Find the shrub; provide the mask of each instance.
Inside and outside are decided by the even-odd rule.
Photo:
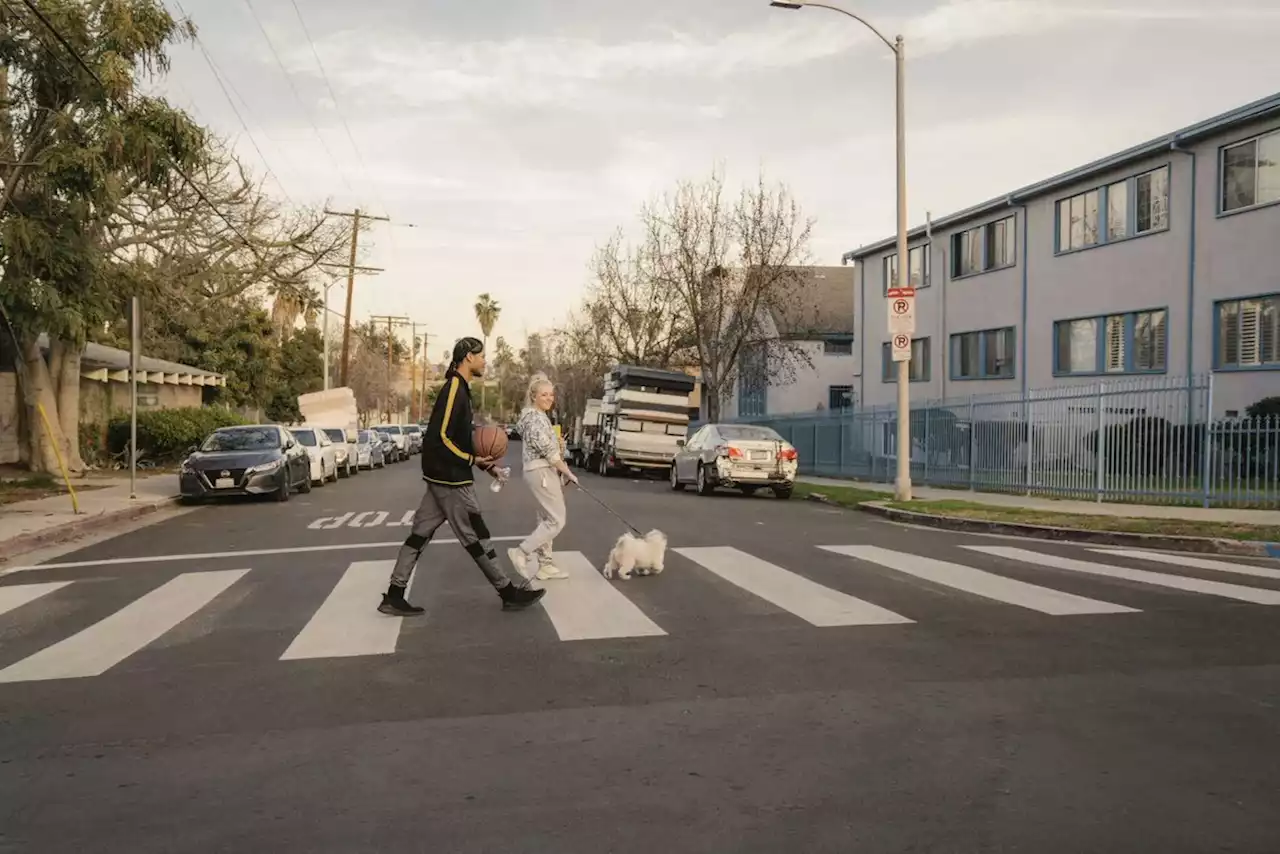
[[[182,408],[149,410],[138,413],[138,445],[140,456],[158,460],[177,459],[185,455],[190,447],[202,443],[207,436],[218,428],[248,423],[229,409],[217,407],[188,407]],[[127,414],[118,414],[112,418],[108,430],[108,447],[111,453],[118,454],[127,448],[130,431],[130,421]]]

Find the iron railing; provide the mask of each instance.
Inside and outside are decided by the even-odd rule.
[[[1153,377],[1109,379],[1086,385],[1031,390],[1025,397],[1019,394],[913,401],[911,412],[911,463],[913,484],[926,486],[1104,501],[1280,509],[1280,416],[1213,419],[1213,377],[1209,375],[1189,378]],[[896,466],[896,410],[892,406],[738,418],[734,421],[772,426],[798,449],[803,474],[893,482]]]

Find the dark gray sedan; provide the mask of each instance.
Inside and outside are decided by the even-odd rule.
[[[294,489],[304,493],[311,492],[310,462],[305,450],[287,430],[275,425],[253,425],[221,428],[212,433],[183,461],[180,472],[180,493],[186,501],[199,501],[210,497],[273,494],[278,501],[287,501]]]

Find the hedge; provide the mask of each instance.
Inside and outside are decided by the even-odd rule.
[[[191,446],[201,444],[210,433],[219,428],[248,423],[229,409],[218,407],[187,407],[182,408],[147,410],[138,413],[138,445],[140,456],[156,460],[177,459],[184,457]],[[116,414],[109,423],[107,441],[109,451],[113,454],[122,453],[127,447],[130,434],[130,420],[128,414]]]

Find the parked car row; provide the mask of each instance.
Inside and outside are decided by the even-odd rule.
[[[313,488],[406,460],[421,450],[421,428],[417,425],[380,425],[349,434],[344,428],[261,424],[220,428],[211,433],[199,446],[192,446],[179,471],[180,495],[188,502],[233,495],[272,495],[279,501],[287,501],[293,493],[309,493]]]

